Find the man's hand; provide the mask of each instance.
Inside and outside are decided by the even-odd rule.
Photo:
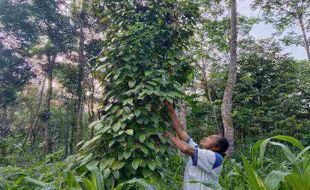
[[[175,130],[178,135],[179,138],[183,141],[187,141],[187,140],[189,137],[187,133],[183,128],[181,125],[180,121],[179,121],[173,107],[173,105],[167,100],[162,101],[164,102],[164,103],[167,107],[169,115],[172,120],[174,130]]]
[[[163,136],[168,137],[169,137],[174,145],[182,152],[188,155],[193,156],[194,154],[194,149],[188,145],[188,144],[181,140],[177,137],[175,136],[171,133],[167,131],[165,132],[164,132]]]
[[[169,112],[174,111],[174,109],[172,103],[171,103],[167,100],[166,99],[163,101],[165,105],[166,105]]]
[[[174,137],[174,135],[168,131],[165,131],[163,134],[163,136],[171,138],[172,137]]]

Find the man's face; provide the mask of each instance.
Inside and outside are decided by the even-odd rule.
[[[214,141],[212,137],[213,136],[207,136],[209,137],[204,137],[200,142],[200,147],[206,149],[212,149],[214,146]]]

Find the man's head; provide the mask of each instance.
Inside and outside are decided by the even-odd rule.
[[[208,149],[213,150],[211,151],[217,152],[223,155],[224,156],[227,149],[228,149],[229,145],[228,141],[223,137],[219,135],[212,135],[207,137],[206,137],[201,140],[200,143],[201,148]]]

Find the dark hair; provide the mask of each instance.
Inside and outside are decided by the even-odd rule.
[[[223,156],[224,158],[225,154],[225,153],[229,146],[229,144],[226,138],[223,137],[219,135],[215,135],[214,137],[216,138],[214,138],[215,142],[215,146],[219,148],[219,150],[217,152]]]

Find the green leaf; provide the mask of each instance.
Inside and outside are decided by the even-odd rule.
[[[94,137],[90,140],[84,143],[82,147],[81,146],[80,150],[86,149],[85,148],[94,143],[101,138],[101,135],[98,135]]]
[[[115,171],[114,170],[113,175],[115,179],[119,179],[120,175],[119,171]]]
[[[243,163],[247,179],[247,182],[251,189],[252,190],[267,190],[263,182],[259,176],[256,173],[244,156],[242,156]]]
[[[108,168],[107,168],[103,171],[103,175],[105,179],[109,177],[108,176],[111,174],[111,170]]]
[[[142,145],[141,146],[140,148],[143,153],[147,155],[149,153],[147,149],[147,148]]]
[[[96,188],[95,184],[92,183],[89,179],[82,177],[82,181],[84,186],[85,186],[87,190],[96,190]]]
[[[138,170],[137,169],[142,162],[142,160],[140,159],[136,159],[132,162],[132,166],[134,170]]]
[[[157,114],[153,114],[151,118],[151,119],[154,123],[158,123],[160,118],[161,117]]]
[[[297,155],[296,160],[300,159],[307,151],[307,154],[310,149],[310,146],[308,146],[305,148]]]
[[[119,109],[116,113],[115,115],[116,117],[120,116],[123,112],[123,109]],[[123,105],[124,105],[124,104],[123,103]]]
[[[125,151],[123,154],[124,158],[127,160],[131,155],[131,151],[127,150],[129,151]]]
[[[145,140],[146,138],[146,135],[145,134],[141,134],[140,136],[139,134],[139,139],[142,144]]]
[[[131,113],[131,109],[127,106],[123,108],[126,114],[127,112],[127,114]]]
[[[93,169],[98,167],[98,165],[99,161],[94,160],[90,162],[86,165],[87,170],[88,169],[89,170],[93,170]]]
[[[104,107],[104,111],[106,112],[111,108],[113,104],[110,104]]]
[[[145,71],[145,76],[150,76],[153,72],[154,71]]]
[[[98,131],[98,133],[105,133],[112,127],[108,126],[105,126],[105,127]]]
[[[91,129],[98,124],[101,124],[101,120],[97,120],[89,124],[88,128]]]
[[[116,132],[120,129],[121,125],[121,122],[119,122],[115,123],[112,127],[112,129],[115,133]]]
[[[93,155],[93,153],[91,153],[86,156],[84,156],[80,163],[80,165],[84,165],[90,161]]]
[[[114,171],[121,169],[125,164],[126,163],[122,162],[114,161],[112,165],[111,164],[111,169]]]
[[[305,149],[304,148],[304,147],[300,141],[292,137],[288,136],[279,135],[279,136],[270,137],[273,139],[276,139],[285,141],[290,143],[301,150]]]
[[[162,162],[159,160],[157,160],[155,161],[157,166],[162,167]]]
[[[154,144],[150,143],[146,143],[146,144],[150,149],[154,150],[155,148]]]
[[[177,62],[173,61],[169,61],[169,64],[173,66],[177,65]]]
[[[149,169],[144,169],[143,168],[142,173],[145,179],[146,178],[147,178],[151,176],[152,175],[152,171],[151,173]]]
[[[272,170],[274,171],[272,171],[268,174],[264,180],[264,183],[267,189],[270,190],[278,190],[279,188],[279,186],[281,182],[284,178],[290,174],[291,173],[279,171]]]
[[[110,148],[115,142],[115,140],[111,140],[108,145]]]
[[[43,187],[48,185],[48,184],[43,182],[29,177],[25,177],[24,180],[26,182],[28,182],[36,185],[39,186]]]
[[[128,129],[124,132],[127,134],[132,136],[134,132],[133,129]]]
[[[135,99],[131,98],[128,98],[130,99],[123,100],[123,106],[124,106],[128,104],[133,105],[133,100]],[[126,112],[127,112],[127,111],[126,110]]]
[[[75,178],[77,177],[73,175],[72,172],[68,171],[70,172],[66,172],[63,174],[65,174],[64,178],[65,178],[66,185],[70,187],[79,187],[79,185],[77,181],[79,179]]]
[[[260,140],[258,141],[252,146],[251,151],[252,160],[253,162],[256,161],[257,153],[261,145],[264,140]]]
[[[134,110],[134,115],[137,117],[139,117],[141,113],[141,111],[137,109]]]
[[[297,171],[299,171],[299,172],[302,176],[302,172],[300,167],[299,164],[298,164],[295,156],[290,150],[287,146],[281,143],[275,142],[270,142],[270,144],[281,147],[284,154],[289,161],[295,166]]]
[[[100,160],[99,166],[101,170],[105,169],[109,164],[109,160],[102,160],[101,162]]]
[[[131,88],[133,88],[135,86],[136,82],[135,80],[132,80],[128,82],[128,86]]]
[[[156,168],[156,162],[152,160],[150,161],[148,161],[147,164],[150,169],[153,170]]]
[[[260,146],[260,148],[259,161],[258,161],[261,166],[263,166],[263,161],[265,153],[266,147],[268,143],[271,139],[269,138],[263,141],[262,142]]]

